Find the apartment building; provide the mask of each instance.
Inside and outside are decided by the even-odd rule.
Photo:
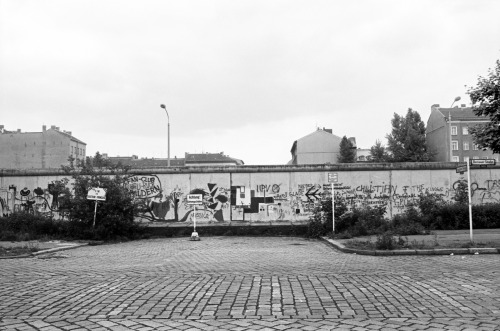
[[[71,131],[61,131],[59,127],[52,126],[48,130],[44,124],[41,132],[22,132],[20,128],[14,131],[6,130],[3,125],[0,125],[0,168],[9,169],[24,169],[37,168],[41,169],[58,168],[62,165],[67,164],[69,156],[83,160],[86,154],[86,143],[74,137]]]
[[[473,112],[471,107],[467,107],[464,103],[460,107],[448,108],[442,108],[438,103],[431,107],[431,114],[427,122],[426,133],[426,138],[429,151],[434,154],[434,161],[441,162],[466,162],[470,159],[485,159],[492,158],[499,162],[499,154],[495,154],[490,150],[483,150],[474,144],[472,136],[468,130],[475,125],[487,123],[488,119],[476,116]]]
[[[333,164],[338,163],[338,158],[340,151],[340,143],[343,138],[333,134],[331,129],[317,128],[317,130],[295,141],[294,142],[291,149],[292,159],[287,163],[290,165],[315,164],[326,164],[328,163]],[[354,137],[349,138],[354,147],[356,146],[356,141]]]

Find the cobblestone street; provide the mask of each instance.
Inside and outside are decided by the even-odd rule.
[[[340,253],[323,242],[298,238],[207,237],[195,243],[185,238],[168,238],[99,246],[88,246],[33,258],[0,260],[0,329],[5,330],[311,330],[500,330],[500,255],[408,256],[379,257]]]

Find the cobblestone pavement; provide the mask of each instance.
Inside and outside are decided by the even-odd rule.
[[[323,242],[298,238],[265,238],[209,237],[197,242],[177,238],[159,239],[100,246],[88,246],[29,259],[0,260],[0,330],[311,330],[500,330],[500,255],[432,256],[402,256],[380,257],[340,253]]]

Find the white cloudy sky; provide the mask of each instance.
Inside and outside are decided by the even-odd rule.
[[[55,125],[87,143],[87,154],[107,153],[111,156],[136,154],[140,157],[167,157],[167,118],[160,104],[167,104],[171,122],[171,156],[183,157],[185,152],[222,152],[250,164],[283,164],[290,160],[292,142],[322,127],[331,128],[336,135],[357,137],[358,147],[369,148],[378,138],[384,142],[394,113],[404,114],[409,107],[417,110],[426,122],[433,103],[450,106],[456,96],[462,96],[462,103],[470,103],[465,91],[500,58],[500,1],[496,0],[416,0],[324,1],[268,0],[188,1],[116,0],[0,0],[0,122],[7,130],[41,131],[42,125]]]

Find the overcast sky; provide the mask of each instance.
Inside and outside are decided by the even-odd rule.
[[[221,152],[250,164],[286,164],[291,158],[290,150],[294,141],[322,127],[331,128],[336,135],[356,138],[359,148],[369,148],[378,139],[385,143],[393,113],[404,114],[410,107],[419,112],[425,123],[429,117],[431,104],[449,107],[457,95],[462,97],[461,103],[471,104],[465,91],[500,60],[500,0],[332,1],[272,1],[229,1],[35,0],[0,0],[0,122],[7,130],[42,131],[42,125],[55,125],[87,143],[87,156],[98,151],[112,156],[167,157],[167,117],[160,104],[167,105],[171,126],[171,156],[184,157],[184,153]]]

